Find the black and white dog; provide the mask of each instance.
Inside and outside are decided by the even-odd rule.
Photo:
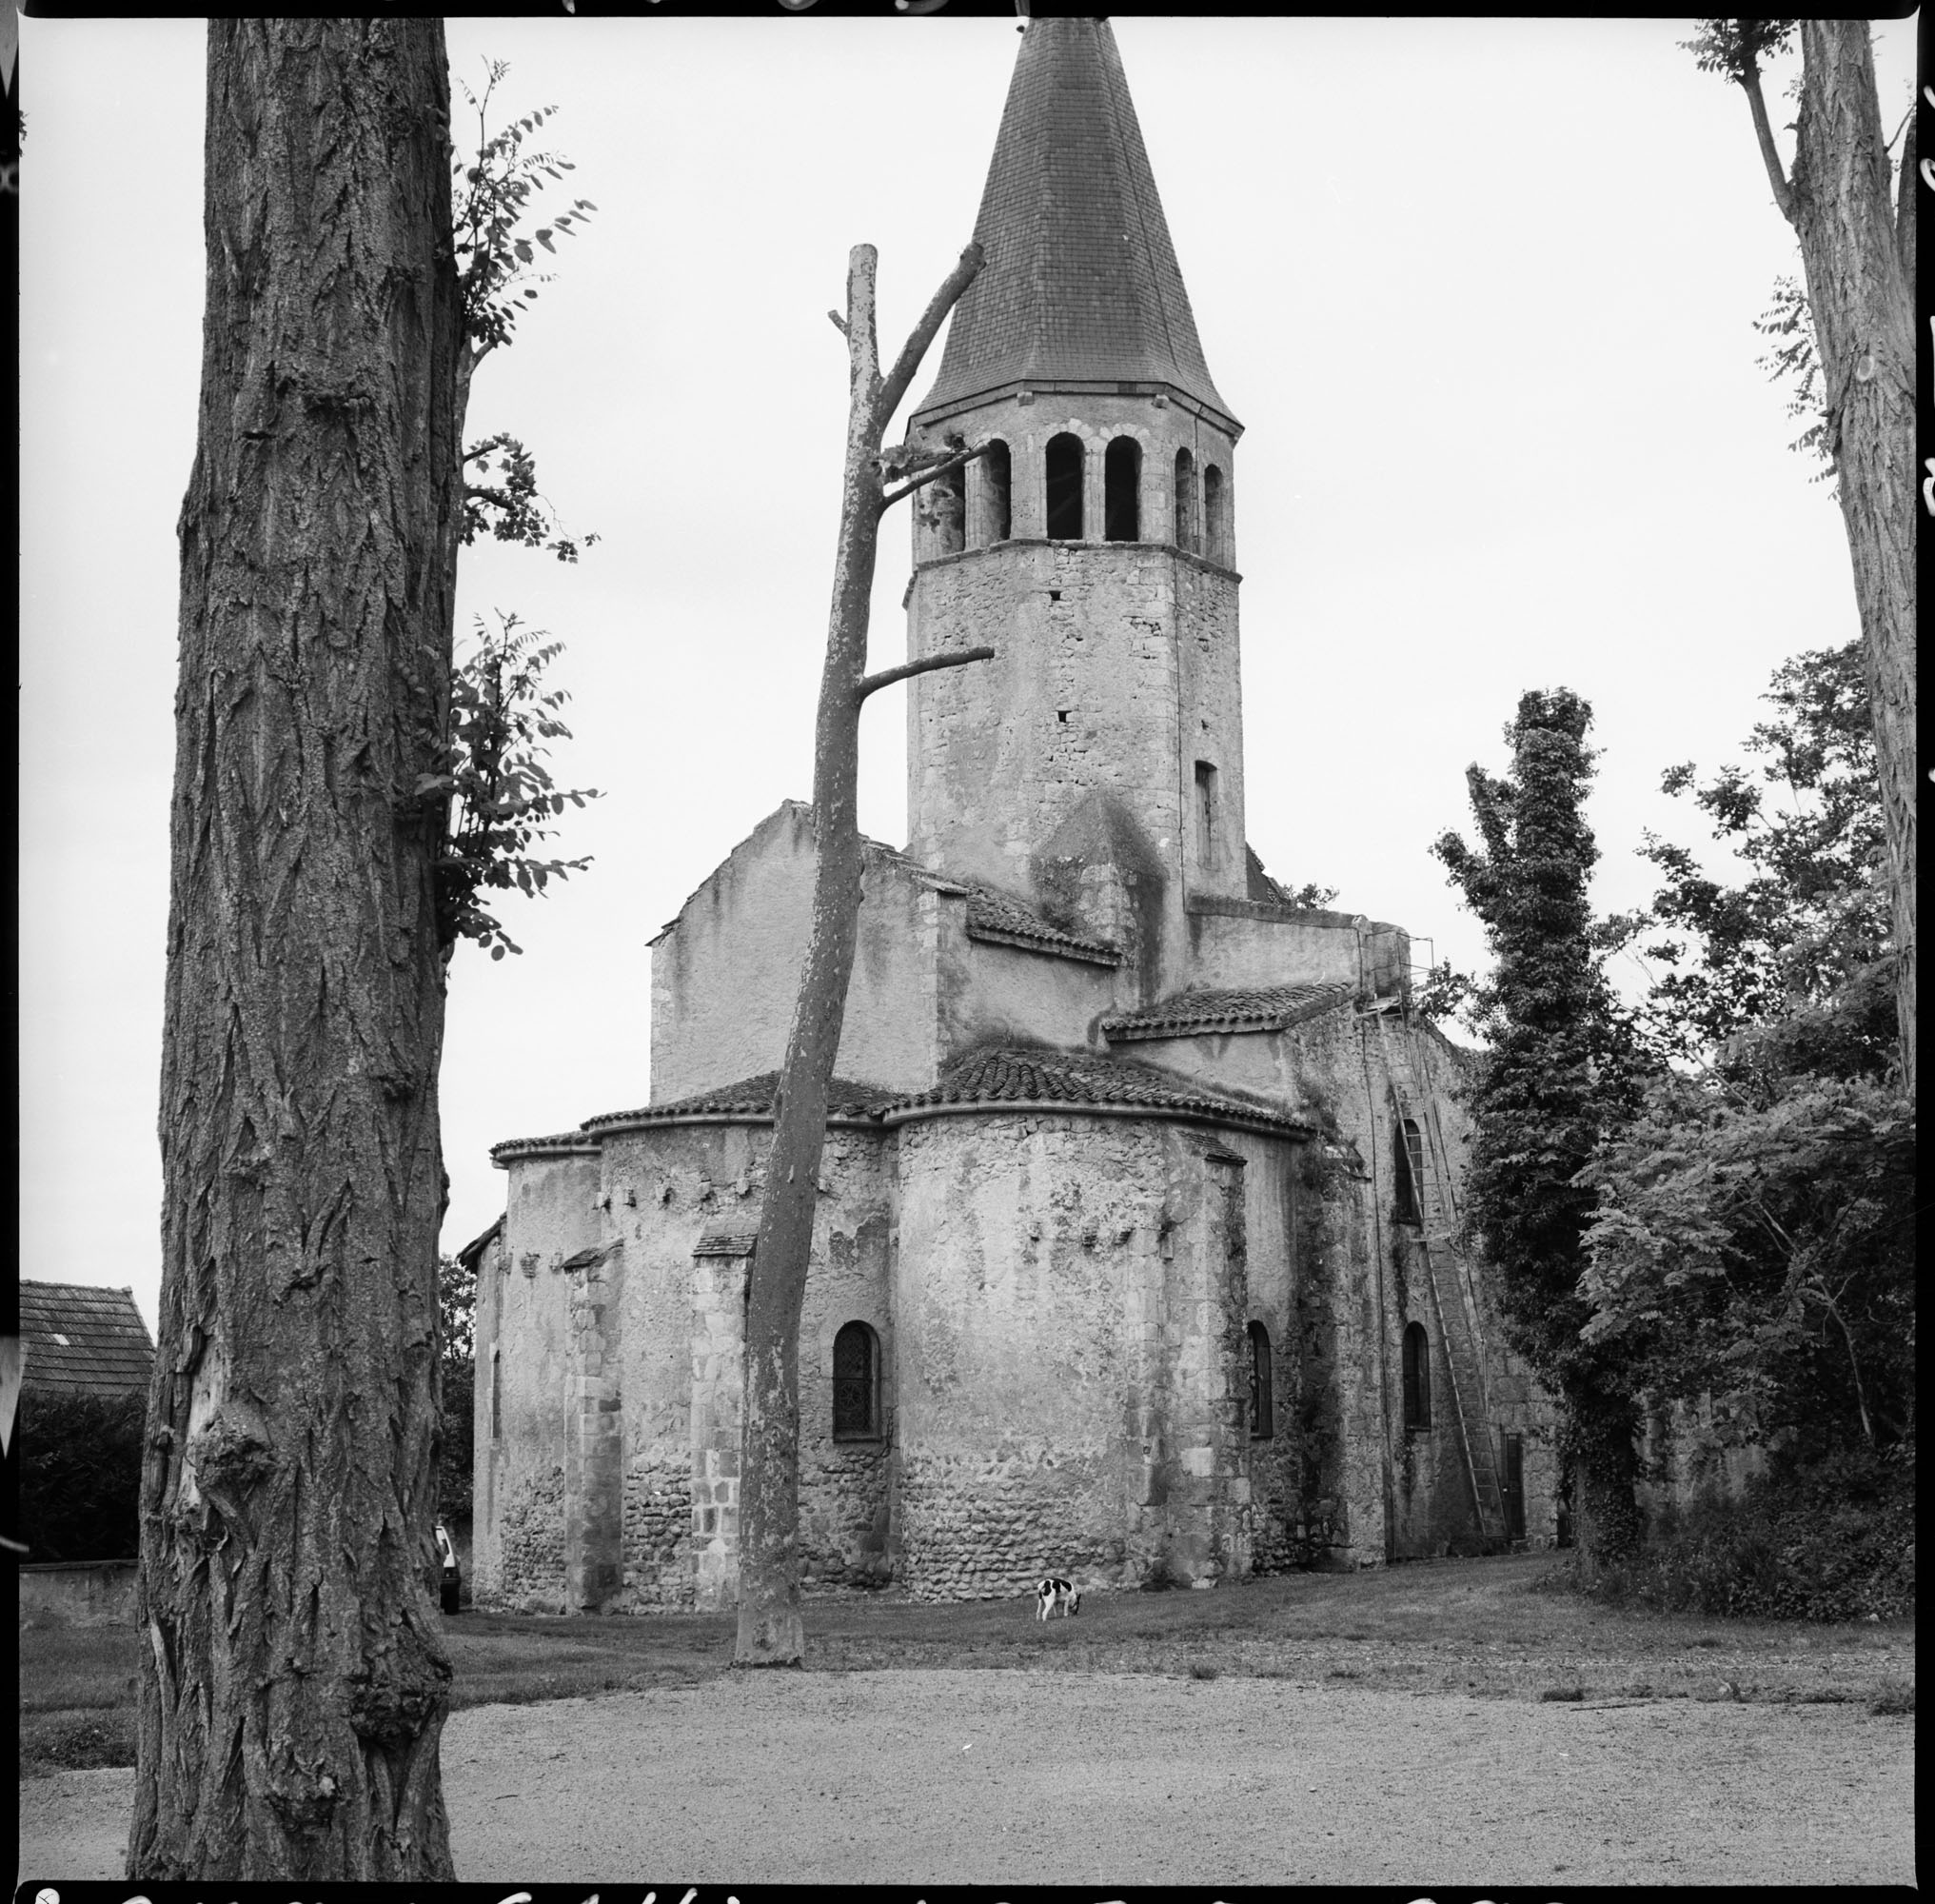
[[[1045,1622],[1057,1605],[1061,1608],[1064,1618],[1078,1614],[1081,1596],[1068,1579],[1056,1577],[1044,1577],[1037,1582],[1037,1620]]]

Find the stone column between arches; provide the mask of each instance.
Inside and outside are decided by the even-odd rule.
[[[743,1375],[742,1363],[745,1294],[752,1262],[749,1250],[734,1254],[701,1252],[693,1257],[690,1333],[692,1363],[690,1411],[692,1456],[692,1527],[696,1606],[702,1611],[736,1608],[739,1597],[738,1518]]]
[[[565,1605],[572,1612],[599,1611],[617,1595],[622,1580],[622,1423],[614,1325],[622,1268],[622,1245],[615,1243],[602,1250],[588,1250],[560,1265],[569,1277],[567,1429],[564,1468]]]

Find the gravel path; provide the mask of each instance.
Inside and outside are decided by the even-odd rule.
[[[1665,1701],[1614,1705],[1540,1704],[1301,1686],[1291,1681],[957,1671],[727,1675],[712,1686],[461,1712],[445,1727],[443,1765],[460,1878],[676,1884],[730,1881],[1528,1883],[1913,1883],[1913,1724],[1853,1708]],[[132,1774],[67,1773],[21,1785],[21,1879],[114,1877],[120,1874]]]

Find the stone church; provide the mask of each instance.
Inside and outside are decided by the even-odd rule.
[[[1467,1126],[1452,1092],[1463,1057],[1410,1008],[1410,940],[1393,924],[1293,903],[1246,844],[1235,447],[1242,428],[1210,375],[1109,26],[1050,17],[1027,26],[977,217],[987,263],[953,314],[937,380],[911,418],[910,438],[990,447],[915,521],[907,653],[991,644],[997,659],[908,684],[908,845],[869,845],[859,946],[828,1126],[800,1353],[802,1564],[808,1589],[892,1588],[925,1599],[1013,1596],[1050,1571],[1091,1588],[1198,1585],[1293,1567],[1359,1565],[1552,1538],[1556,1475],[1550,1408],[1505,1347],[1484,1264],[1461,1240]],[[808,808],[787,801],[736,847],[651,944],[651,1102],[494,1148],[509,1181],[505,1217],[464,1254],[478,1273],[474,1576],[482,1603],[618,1613],[734,1603],[741,1323],[780,1064],[805,944],[815,854]]]

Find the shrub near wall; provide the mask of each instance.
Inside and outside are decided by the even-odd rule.
[[[1803,1467],[1785,1464],[1751,1481],[1735,1500],[1713,1497],[1658,1514],[1637,1557],[1607,1577],[1601,1592],[1608,1600],[1668,1612],[1829,1621],[1907,1615],[1914,1610],[1915,1479],[1912,1443],[1887,1451],[1850,1450]]]
[[[138,1393],[113,1398],[89,1395],[49,1395],[22,1391],[16,1424],[20,1438],[20,1537],[27,1543],[29,1563],[71,1563],[130,1559],[138,1554],[138,1507],[147,1398]]]

